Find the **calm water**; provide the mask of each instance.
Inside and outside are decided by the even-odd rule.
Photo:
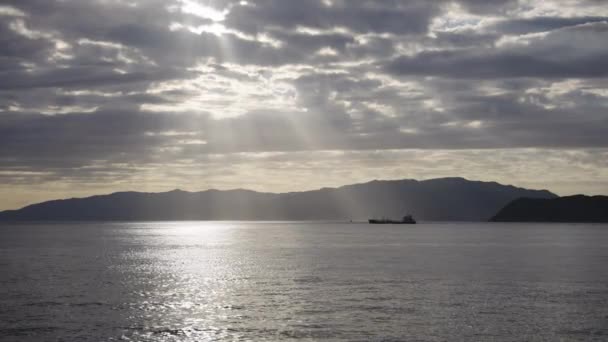
[[[422,224],[414,226],[371,226],[366,224],[205,222],[145,223],[23,225],[0,226],[0,341],[122,341],[295,340],[372,341],[608,341],[608,225],[470,224]]]

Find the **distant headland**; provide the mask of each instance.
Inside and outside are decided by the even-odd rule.
[[[523,198],[517,199],[510,203],[493,217],[491,221],[500,222],[599,222],[608,222],[608,196],[592,196],[577,195],[568,197],[554,198]]]

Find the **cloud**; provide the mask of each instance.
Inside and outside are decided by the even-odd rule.
[[[361,180],[365,177],[391,177],[430,174],[435,166],[466,155],[471,164],[503,165],[489,153],[467,151],[507,151],[494,154],[510,158],[520,150],[573,151],[569,161],[608,147],[608,86],[607,18],[603,14],[605,2],[560,0],[523,2],[507,0],[411,1],[327,0],[295,1],[264,0],[158,1],[78,1],[6,0],[0,9],[0,172],[8,184],[52,184],[63,191],[86,183],[91,189],[112,183],[159,189],[167,185],[160,173],[176,182],[179,176],[195,175],[227,185],[239,183],[237,178],[254,169],[254,161],[238,162],[244,153],[269,163],[269,155],[281,157],[272,161],[279,173],[263,167],[268,188],[282,188],[295,173],[284,171],[319,153],[336,172],[325,172],[336,182],[355,167],[364,170],[347,179]],[[405,156],[410,167],[426,154],[437,155],[435,151],[449,151],[411,174],[394,162]],[[534,162],[543,152],[523,153],[542,175],[540,164]],[[594,164],[588,167],[601,175],[607,165]],[[129,178],[131,174],[145,175],[146,185]],[[534,184],[533,176],[518,176],[523,183]],[[322,169],[322,163],[306,160],[308,167]],[[583,177],[573,177],[567,182],[582,182]],[[586,176],[591,171],[572,168]],[[315,184],[331,185],[318,178]],[[264,181],[261,171],[255,180]]]
[[[537,17],[531,18],[510,19],[502,20],[492,25],[491,28],[504,34],[519,35],[541,32],[548,32],[562,28],[581,25],[589,23],[604,22],[608,22],[608,17]]]
[[[28,89],[58,87],[63,88],[80,88],[82,87],[93,88],[101,86],[158,81],[180,78],[181,79],[193,76],[192,74],[176,69],[147,68],[148,70],[126,73],[113,71],[101,68],[81,67],[72,67],[72,68],[48,70],[34,72],[22,71],[7,71],[2,73],[2,76],[14,81],[0,84],[0,90]]]
[[[521,77],[554,78],[585,78],[606,77],[608,73],[608,49],[603,45],[598,45],[608,34],[608,22],[602,22],[563,29],[540,36],[528,37],[507,42],[496,48],[483,48],[471,50],[455,50],[425,51],[413,56],[401,56],[390,61],[385,67],[386,72],[398,75],[408,75],[431,76],[463,78],[498,78]]]
[[[435,13],[439,13],[439,3],[426,1],[411,1],[407,2],[393,1],[377,1],[361,0],[347,1],[343,0],[323,1],[318,0],[293,2],[287,2],[279,0],[263,0],[261,1],[252,1],[251,5],[234,7],[226,17],[227,24],[244,31],[258,33],[270,27],[276,27],[284,29],[296,29],[300,27],[307,27],[322,30],[329,30],[337,27],[358,33],[391,33],[398,34],[421,33],[427,32],[429,23]]]
[[[460,4],[462,4],[465,8],[473,13],[481,14],[501,12],[515,9],[518,4],[518,0],[494,0],[490,1],[480,0],[459,0]]]

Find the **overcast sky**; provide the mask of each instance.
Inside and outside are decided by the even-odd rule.
[[[288,0],[0,0],[0,211],[43,200],[127,190],[148,191],[243,188],[273,192],[312,189],[377,179],[428,178],[456,176],[550,190],[562,195],[575,193],[608,194],[608,0],[462,0],[456,1]]]

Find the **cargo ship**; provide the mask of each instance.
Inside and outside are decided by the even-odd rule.
[[[385,218],[379,219],[370,219],[367,221],[371,224],[416,224],[416,222],[412,215],[406,215],[400,220],[394,220]]]

